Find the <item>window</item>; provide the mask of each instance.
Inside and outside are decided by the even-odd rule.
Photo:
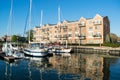
[[[75,34],[75,37],[78,37],[79,35],[80,34]]]
[[[68,37],[72,37],[72,34],[68,34]]]
[[[64,29],[64,32],[67,32],[67,29]]]
[[[95,26],[95,29],[100,29],[100,26]]]
[[[62,36],[65,38],[67,38],[69,36],[66,34]]]
[[[83,27],[79,28],[82,30],[85,28]]]
[[[89,40],[88,43],[93,43],[94,41],[93,40]]]
[[[92,30],[93,28],[94,27],[89,27],[89,30]]]
[[[81,26],[85,26],[85,22],[80,22],[79,26],[80,25]]]
[[[101,32],[96,32],[94,35],[94,37],[101,37]]]
[[[81,38],[82,37],[86,35],[83,33],[80,34]]]
[[[95,20],[94,23],[97,24],[101,24],[101,20]]]
[[[93,37],[93,32],[88,32],[88,37]]]
[[[100,40],[95,40],[95,43],[100,43]]]

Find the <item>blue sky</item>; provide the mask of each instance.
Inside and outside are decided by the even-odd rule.
[[[78,20],[81,18],[79,17],[91,18],[95,16],[96,14],[100,14],[102,16],[108,16],[110,20],[110,27],[111,33],[114,33],[120,36],[120,0],[33,0],[32,7],[32,23],[31,21],[32,29],[35,26],[39,26],[40,24],[40,11],[43,10],[43,24],[51,23],[52,24],[56,24],[58,21],[58,6],[62,7],[61,8],[61,21],[66,20],[73,21]],[[27,16],[29,9],[29,0],[13,0],[13,11],[12,30],[12,34],[16,34],[23,35]],[[7,34],[8,22],[10,11],[10,5],[11,0],[0,0],[0,36]]]

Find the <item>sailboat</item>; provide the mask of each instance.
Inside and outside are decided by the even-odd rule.
[[[31,42],[30,39],[30,30],[29,32],[29,48],[22,49],[24,50],[22,51],[26,54],[24,55],[31,56],[42,57],[47,56],[47,50],[43,47],[45,46],[40,43],[42,42]],[[30,10],[29,23],[29,29],[31,25],[30,26],[31,18],[31,12],[32,4],[32,0],[30,0]],[[42,19],[42,10],[41,12],[41,21]],[[42,20],[41,22],[41,27],[42,25]]]
[[[67,45],[67,39],[66,41],[66,46],[65,47],[61,46],[60,47],[55,49],[55,52],[58,53],[67,53],[71,52],[71,48],[68,48]],[[60,6],[58,9],[58,27],[60,27]]]
[[[3,43],[2,50],[5,54],[7,56],[13,56],[15,58],[22,58],[23,56],[23,55],[18,53],[18,46],[14,45],[16,44],[11,43],[11,38],[9,43],[6,39],[6,43]],[[11,34],[12,21],[12,17],[13,7],[13,0],[11,0],[11,5],[9,18],[9,22],[10,34]],[[7,36],[6,37],[7,39]]]

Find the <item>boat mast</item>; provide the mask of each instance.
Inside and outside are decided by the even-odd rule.
[[[29,30],[30,28],[29,35],[29,40],[28,38],[30,44],[31,41],[30,38],[31,26],[31,16],[32,4],[32,0],[30,0],[30,6],[29,19]]]
[[[12,19],[13,7],[13,0],[11,0],[11,4],[9,17],[8,24],[8,28],[7,37],[10,33],[10,41],[11,43],[12,34],[11,36],[12,28]]]
[[[43,11],[41,9],[41,15],[40,26],[42,30],[42,23]],[[41,37],[40,39],[40,47],[41,45]],[[42,33],[42,32],[41,31],[41,33]],[[43,38],[43,35],[42,36]]]
[[[58,8],[58,25],[60,25],[60,5]]]
[[[60,5],[58,8],[58,34],[60,30]],[[58,37],[58,41],[60,42],[60,37],[59,39],[60,35],[56,36]]]
[[[43,11],[41,9],[41,18],[40,25],[42,28],[42,21]]]

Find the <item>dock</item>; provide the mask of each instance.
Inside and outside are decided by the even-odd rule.
[[[10,62],[14,62],[15,60],[16,59],[12,56],[7,56],[2,52],[0,52],[0,58],[3,60]]]

